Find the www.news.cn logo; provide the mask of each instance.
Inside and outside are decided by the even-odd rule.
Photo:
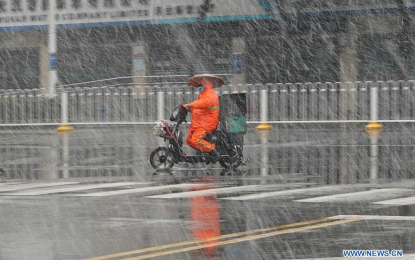
[[[401,250],[390,250],[392,251],[386,250],[343,250],[343,257],[403,257],[403,251]]]

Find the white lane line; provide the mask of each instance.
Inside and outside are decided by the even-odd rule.
[[[80,182],[58,182],[54,183],[29,183],[18,185],[8,186],[4,187],[0,187],[0,192],[5,192],[21,190],[27,189],[40,188],[44,187],[61,186],[66,185],[77,184]],[[0,194],[0,195],[4,195],[5,194]]]
[[[340,220],[344,220],[356,218],[360,218],[366,220],[382,220],[401,221],[415,221],[415,216],[396,216],[378,215],[336,215],[338,216],[328,217],[331,219]]]
[[[67,187],[52,188],[31,190],[19,192],[5,194],[5,195],[12,196],[26,196],[43,195],[57,193],[63,193],[67,192],[80,191],[94,189],[109,188],[125,186],[142,185],[151,184],[148,182],[118,182],[116,183],[107,183],[93,184],[79,185]]]
[[[332,186],[327,186],[311,188],[285,190],[272,192],[267,192],[254,194],[238,196],[234,197],[224,198],[222,199],[231,200],[251,200],[264,198],[278,196],[282,196],[299,194],[312,192],[317,191],[326,191],[337,190],[340,188],[347,188],[344,186],[338,186],[334,185]]]
[[[158,186],[139,188],[123,190],[111,191],[82,194],[71,195],[74,196],[78,196],[97,197],[110,196],[127,194],[138,193],[142,193],[156,191],[172,189],[186,189],[194,187],[199,187],[206,186],[206,184],[178,184],[176,185],[172,185]]]
[[[3,183],[0,183],[0,187],[4,186],[15,185],[20,184],[24,184],[24,182],[7,182]]]
[[[390,257],[341,257],[323,258],[316,258],[298,259],[289,259],[292,260],[342,260],[349,259],[368,260],[375,260],[373,259],[380,260],[401,259],[408,260],[415,260],[415,254],[405,254],[405,252],[403,252],[403,257],[394,258]]]
[[[178,193],[168,194],[159,195],[147,196],[149,198],[161,198],[165,199],[180,198],[190,198],[204,196],[210,196],[219,194],[223,194],[242,191],[250,191],[257,190],[260,185],[246,185],[248,186],[229,187],[213,189],[209,189],[196,191],[191,191]]]
[[[362,201],[375,200],[380,198],[384,199],[404,195],[409,193],[413,193],[415,190],[405,189],[392,188],[390,189],[375,189],[367,191],[356,192],[340,194],[324,196],[309,198],[307,199],[295,200],[301,202],[343,202]]]
[[[406,205],[411,205],[415,204],[415,196],[413,197],[408,197],[396,199],[387,200],[374,202],[375,204],[392,205],[399,205],[397,206]]]

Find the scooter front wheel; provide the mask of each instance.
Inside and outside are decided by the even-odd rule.
[[[153,151],[150,155],[150,162],[152,167],[157,170],[158,169],[169,169],[173,167],[174,165],[173,159],[169,150],[165,147],[159,147]]]

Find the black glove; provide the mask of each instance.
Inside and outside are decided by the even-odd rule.
[[[183,103],[179,105],[179,108],[183,111],[188,111],[189,109],[186,105],[185,107],[185,103],[184,105]]]

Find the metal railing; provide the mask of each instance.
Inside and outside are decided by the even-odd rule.
[[[247,104],[248,108],[247,121],[251,123],[267,122],[272,123],[330,123],[378,121],[383,122],[415,122],[415,80],[410,81],[340,82],[293,83],[228,85],[216,90],[219,94],[243,92],[247,94]],[[175,106],[181,103],[187,103],[196,99],[198,94],[197,89],[182,85],[158,86],[143,86],[129,84],[117,86],[91,87],[69,87],[57,89],[56,94],[51,97],[46,89],[14,90],[0,90],[0,125],[56,125],[67,123],[75,125],[80,124],[148,124],[169,115]]]

